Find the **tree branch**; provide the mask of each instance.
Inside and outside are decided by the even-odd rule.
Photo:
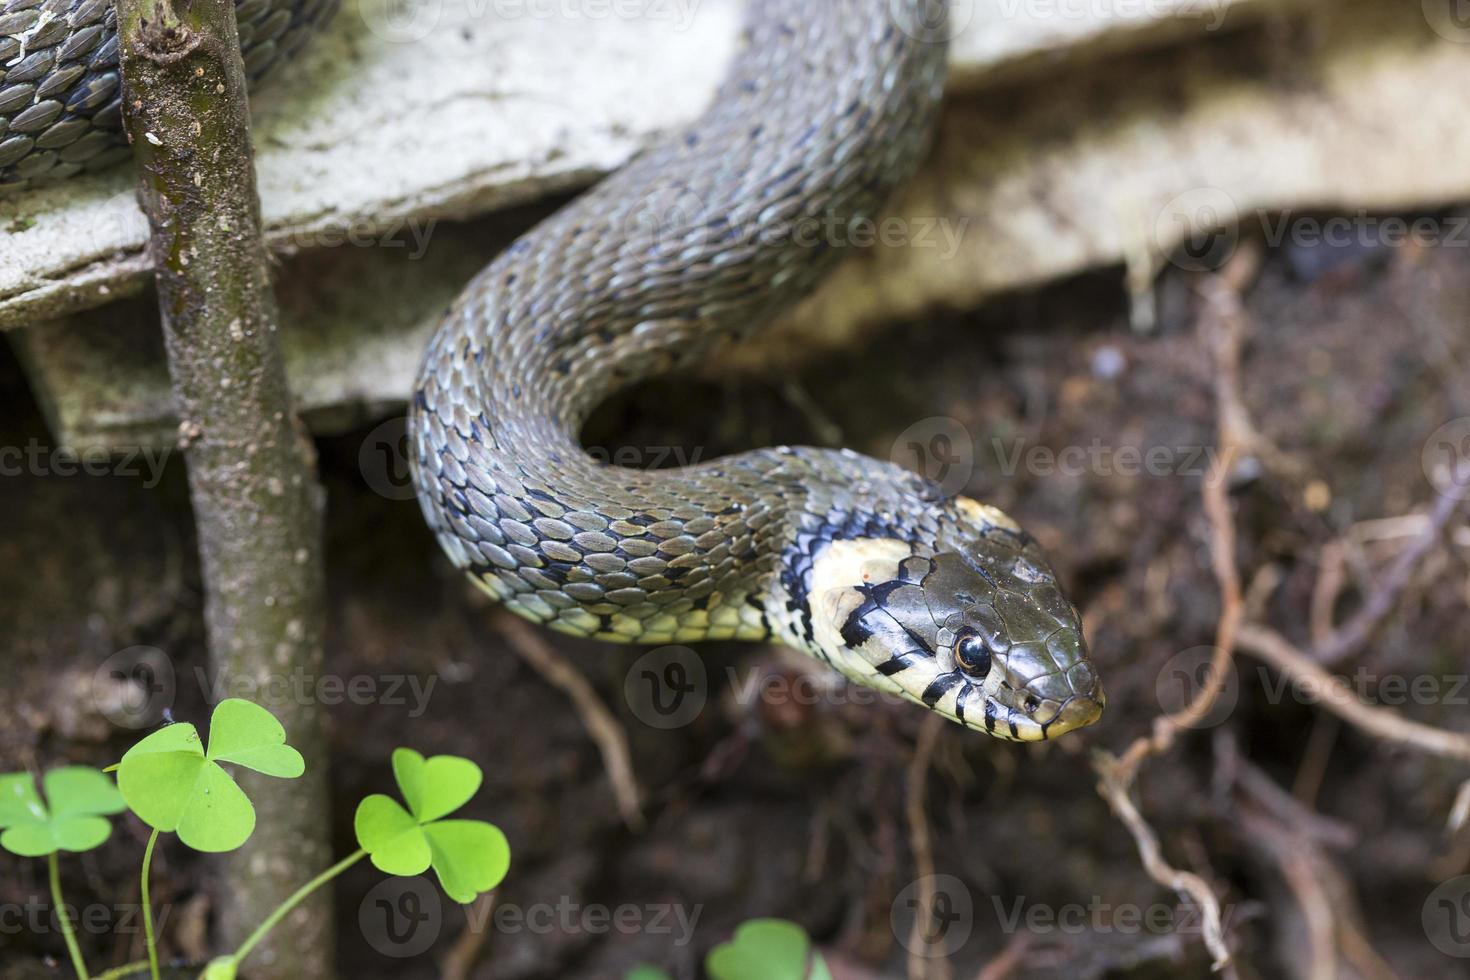
[[[321,713],[312,705],[279,693],[293,685],[268,682],[290,676],[320,676],[324,618],[321,507],[313,449],[293,414],[277,333],[277,313],[261,238],[245,85],[233,2],[225,0],[118,0],[126,124],[138,169],[139,200],[151,224],[150,250],[201,553],[207,634],[218,691],[245,692],[276,714],[308,762],[306,774],[285,795],[267,790],[256,796],[257,830],[248,845],[226,858],[227,885],[220,890],[225,945],[234,946],[313,870],[329,864],[327,760]],[[330,897],[325,891],[296,910],[250,961],[252,980],[331,976]]]

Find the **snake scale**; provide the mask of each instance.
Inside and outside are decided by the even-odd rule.
[[[517,240],[472,282],[446,315],[426,353],[410,408],[411,453],[420,505],[446,554],[477,585],[517,614],[565,632],[612,641],[669,645],[728,638],[782,643],[806,652],[858,683],[897,695],[970,727],[1010,740],[1037,741],[1092,724],[1105,701],[1079,623],[1037,542],[1004,514],[895,465],[842,450],[778,446],[671,470],[646,471],[599,463],[580,445],[580,427],[599,402],[643,378],[685,370],[786,310],[825,276],[852,238],[821,231],[875,218],[892,191],[914,173],[935,128],[947,61],[945,0],[747,0],[746,25],[727,78],[705,115],[655,143],[617,172]],[[0,184],[55,177],[94,165],[117,124],[115,33],[107,0],[0,0]],[[244,0],[237,6],[255,74],[277,60],[329,12],[331,0]]]

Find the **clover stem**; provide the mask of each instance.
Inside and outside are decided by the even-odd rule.
[[[153,928],[153,919],[149,891],[149,881],[151,861],[155,845],[160,832],[154,828],[147,843],[143,860],[140,883],[143,921],[151,980],[160,980],[156,943]]]
[[[365,850],[360,849],[324,871],[300,887],[268,916],[250,935],[230,958],[237,964],[242,961],[273,927],[316,889],[341,873],[368,854]]]
[[[48,857],[48,872],[52,898],[63,936],[75,970],[80,980],[90,980],[61,892],[59,874],[58,854],[54,851]]]
[[[145,961],[137,961],[110,969],[96,976],[93,980],[121,980],[141,973],[149,967],[149,963]]]

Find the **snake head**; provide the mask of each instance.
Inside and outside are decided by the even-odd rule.
[[[815,637],[824,657],[852,679],[902,696],[967,726],[1010,741],[1041,741],[1092,724],[1102,715],[1105,698],[1087,651],[1076,609],[1065,599],[1037,543],[1001,513],[963,498],[955,505],[964,519],[958,539],[934,550],[891,539],[834,540],[814,564],[811,594]]]

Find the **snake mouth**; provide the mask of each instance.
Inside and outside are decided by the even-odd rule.
[[[1105,707],[1105,698],[1100,690],[1093,694],[1083,694],[1075,695],[1063,703],[1054,717],[1041,725],[1042,739],[1050,739],[1092,725],[1100,719]]]

